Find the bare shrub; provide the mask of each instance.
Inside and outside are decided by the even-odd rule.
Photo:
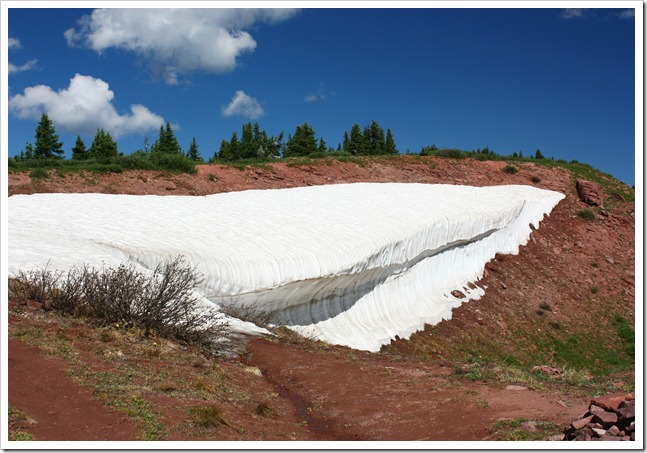
[[[103,326],[116,324],[141,329],[145,337],[153,334],[195,345],[209,352],[219,352],[226,344],[228,325],[219,318],[215,309],[199,306],[198,299],[193,290],[201,281],[202,277],[181,256],[171,261],[159,264],[149,276],[138,270],[130,263],[122,263],[117,268],[105,267],[98,269],[85,266],[72,268],[67,274],[57,273],[44,269],[21,273],[11,281],[12,292],[20,299],[32,299],[68,314],[85,316]]]
[[[236,305],[233,303],[221,305],[220,311],[230,317],[239,319],[243,321],[250,322],[260,327],[269,328],[272,323],[273,325],[273,318],[272,313],[263,310],[257,307]]]
[[[43,269],[34,269],[27,272],[20,271],[16,277],[9,280],[8,287],[13,296],[20,300],[33,300],[47,306],[51,301],[51,293],[53,288],[55,288],[60,277],[60,273],[56,273],[48,269],[49,263]]]

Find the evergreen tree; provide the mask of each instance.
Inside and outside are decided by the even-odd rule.
[[[257,144],[255,143],[252,123],[250,121],[242,126],[242,130],[241,139],[240,145],[242,154],[239,158],[247,159],[256,157],[256,153],[258,148]]]
[[[34,159],[34,149],[32,144],[30,143],[26,143],[25,149],[20,152],[20,157],[16,160],[21,160],[21,161]]]
[[[229,160],[238,160],[242,158],[242,148],[241,144],[238,139],[237,133],[233,131],[232,137],[229,143],[229,152],[230,156],[231,156]]]
[[[315,138],[315,133],[312,127],[306,122],[296,128],[295,135],[289,137],[286,143],[286,148],[284,152],[284,157],[306,156],[316,151],[317,149],[317,142]]]
[[[187,157],[192,160],[198,162],[203,160],[200,154],[198,149],[198,145],[196,143],[195,137],[193,137],[191,144],[187,153]]]
[[[118,155],[118,151],[116,142],[112,138],[109,132],[105,132],[102,128],[97,130],[97,132],[89,149],[88,153],[88,157],[98,160],[106,160]]]
[[[370,125],[368,137],[369,137],[368,144],[368,154],[373,154],[377,155],[385,153],[385,137],[383,128],[375,121],[373,120]]]
[[[537,149],[535,155],[535,159],[545,159],[545,158],[539,149]]]
[[[34,157],[39,159],[52,158],[63,158],[63,144],[57,140],[59,140],[59,135],[57,135],[52,122],[46,113],[43,113],[36,129],[35,142]]]
[[[398,152],[393,136],[393,135],[390,129],[387,129],[387,132],[385,144],[385,152],[388,154],[397,154]]]
[[[165,128],[164,125],[160,126],[159,139],[151,146],[151,152],[155,153],[168,154],[183,154],[180,146],[169,122],[167,122]]]
[[[72,159],[77,160],[87,160],[89,157],[89,153],[83,141],[78,134],[76,140],[75,145],[72,149]]]
[[[231,150],[230,143],[226,140],[223,139],[221,142],[217,157],[221,159],[221,160],[228,161],[233,160],[233,156],[231,154]]]
[[[328,149],[327,150],[327,146],[325,140],[321,136],[319,143],[317,151],[320,153],[326,153]]]
[[[350,133],[347,147],[346,151],[354,155],[360,155],[365,154],[365,141],[359,125],[356,122],[352,127]]]

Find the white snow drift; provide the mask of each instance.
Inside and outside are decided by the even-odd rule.
[[[43,267],[66,270],[78,264],[115,266],[129,259],[146,270],[182,254],[206,277],[196,293],[218,305],[250,306],[271,313],[282,323],[302,333],[333,343],[373,351],[397,337],[406,338],[423,327],[451,317],[451,309],[470,299],[480,298],[484,290],[472,284],[481,277],[485,265],[497,253],[515,254],[528,239],[531,232],[565,195],[528,186],[475,187],[446,185],[356,183],[273,190],[255,190],[212,195],[207,197],[82,194],[17,195],[9,198],[9,273]],[[461,299],[450,294],[458,289],[467,296]]]

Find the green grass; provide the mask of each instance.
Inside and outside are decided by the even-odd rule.
[[[265,417],[272,417],[276,415],[274,410],[268,403],[264,402],[259,402],[255,409],[255,414],[258,415]]]
[[[584,208],[586,209],[583,209],[578,212],[578,216],[582,219],[587,220],[593,220],[597,217],[596,216],[593,210],[589,208]]]
[[[31,433],[24,431],[15,429],[16,426],[21,422],[29,418],[27,414],[9,403],[8,408],[8,437],[10,441],[31,441],[35,440],[33,435]]]
[[[33,159],[18,161],[9,157],[8,173],[13,173],[29,171],[32,178],[36,179],[48,177],[50,170],[55,170],[60,177],[68,173],[79,173],[83,172],[98,173],[119,173],[129,170],[147,170],[162,171],[174,173],[197,173],[195,162],[181,155],[157,154],[137,152],[130,155],[121,155],[99,161],[95,160],[49,159]]]
[[[70,374],[76,381],[92,390],[94,396],[105,404],[112,406],[125,413],[141,426],[143,440],[161,440],[167,435],[163,431],[163,426],[159,421],[159,415],[153,405],[149,402],[135,396],[130,395],[130,391],[133,386],[132,373],[102,372],[91,371],[84,367],[78,365],[69,370]]]
[[[517,418],[509,420],[501,420],[496,422],[490,427],[490,431],[497,440],[510,441],[535,441],[547,439],[549,436],[562,433],[561,427],[555,423],[537,420],[531,420],[524,418]]]
[[[217,427],[222,425],[231,426],[224,417],[220,409],[217,406],[213,405],[195,406],[191,407],[188,411],[193,421],[197,426],[205,428],[210,427]]]
[[[629,324],[625,318],[618,314],[614,315],[614,321],[613,323],[616,328],[618,335],[623,343],[623,349],[626,355],[632,358],[632,362],[635,361],[635,331],[633,327]]]
[[[35,168],[30,171],[29,175],[31,179],[36,180],[48,179],[49,177],[49,172],[47,169],[43,168]]]

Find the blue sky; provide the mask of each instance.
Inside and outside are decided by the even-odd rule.
[[[523,3],[504,3],[512,8],[451,9],[420,1],[421,8],[370,8],[194,10],[134,9],[14,8],[23,2],[6,2],[8,22],[3,42],[8,58],[8,90],[2,103],[8,106],[8,155],[13,156],[34,140],[35,127],[42,111],[47,111],[63,141],[68,156],[78,133],[89,147],[97,127],[110,131],[125,154],[142,147],[146,134],[153,143],[163,122],[170,121],[184,150],[195,136],[202,156],[208,158],[247,121],[257,122],[270,134],[290,134],[306,120],[329,146],[336,146],[354,123],[364,126],[374,120],[392,131],[399,151],[417,153],[425,145],[471,149],[487,147],[505,155],[521,150],[527,156],[537,149],[554,158],[586,162],[630,184],[634,184],[636,155],[635,130],[635,19],[633,9],[558,8],[559,3],[548,2],[540,9],[513,8]],[[641,2],[616,2],[624,6],[635,6],[642,15]]]

